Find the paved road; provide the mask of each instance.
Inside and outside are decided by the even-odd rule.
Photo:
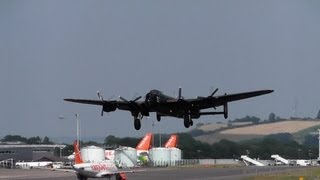
[[[239,167],[227,168],[187,167],[189,168],[183,167],[185,168],[158,168],[146,169],[141,172],[127,174],[127,178],[130,180],[172,180],[170,179],[179,180],[199,180],[197,179],[210,180],[214,179],[217,180],[240,179],[247,176],[251,176],[259,174],[268,174],[281,172],[286,171],[296,171],[301,169],[304,167]],[[4,179],[21,180],[39,179],[40,180],[44,179],[67,180],[76,180],[77,178],[73,172],[66,172],[46,170],[41,170],[37,169],[27,170],[16,169],[12,170],[8,169],[0,169],[0,180]]]

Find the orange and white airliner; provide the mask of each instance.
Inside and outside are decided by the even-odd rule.
[[[143,164],[148,162],[149,160],[148,156],[150,148],[151,148],[151,143],[153,134],[151,133],[147,133],[139,143],[136,147],[137,153],[137,158],[138,164]]]
[[[151,133],[147,133],[139,143],[136,147],[138,157],[140,154],[147,153],[148,153],[151,147],[151,143],[153,134]]]
[[[115,176],[116,180],[125,180],[127,179],[125,173],[129,173],[128,172],[132,173],[134,171],[119,171],[115,165],[113,161],[109,161],[107,160],[102,162],[96,163],[87,163],[82,160],[77,141],[75,141],[74,144],[74,148],[75,156],[73,168],[75,171],[78,179],[81,180],[86,180],[89,178],[110,178],[114,176]]]
[[[167,142],[165,143],[164,147],[167,148],[176,148],[178,143],[178,136],[176,134],[172,134],[174,135],[171,135]]]

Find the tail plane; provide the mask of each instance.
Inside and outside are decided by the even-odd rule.
[[[172,134],[174,135],[171,135],[167,142],[165,144],[165,148],[170,148],[177,147],[178,141],[178,136],[176,134]]]
[[[81,153],[80,153],[78,141],[74,141],[74,145],[75,159],[74,157],[75,164],[79,164],[84,163],[81,157]]]
[[[136,148],[138,150],[148,151],[151,147],[152,133],[147,133],[139,143]]]

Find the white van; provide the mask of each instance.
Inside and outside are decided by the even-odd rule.
[[[296,160],[296,165],[299,166],[310,166],[311,164],[312,163],[308,160]]]

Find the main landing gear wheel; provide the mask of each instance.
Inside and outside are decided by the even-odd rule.
[[[191,116],[190,115],[186,115],[185,117],[184,115],[184,125],[186,128],[190,128],[188,127],[193,126],[193,122]]]
[[[127,178],[125,173],[117,173],[115,177],[116,177],[116,180],[126,180]]]
[[[141,122],[140,119],[136,118],[134,120],[134,126],[136,130],[140,130],[141,126]]]
[[[188,128],[193,125],[193,121],[192,121],[190,116],[188,115],[184,117],[184,124],[185,128]]]
[[[190,126],[188,119],[184,119],[184,124],[185,128],[189,128]]]
[[[77,174],[77,176],[78,180],[87,180],[88,178],[79,174]]]

